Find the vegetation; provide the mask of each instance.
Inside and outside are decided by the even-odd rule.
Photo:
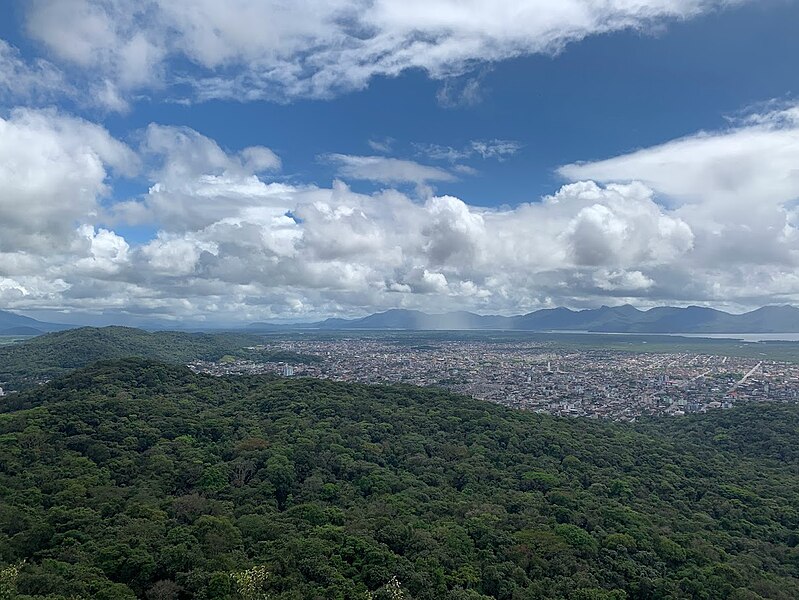
[[[304,379],[216,378],[195,375],[184,368],[135,359],[95,364],[35,390],[5,397],[0,417],[0,597],[24,599],[331,599],[403,598],[417,600],[541,599],[599,600],[688,598],[706,600],[796,599],[799,595],[799,411],[795,406],[752,406],[703,416],[630,425],[561,419],[515,411],[436,390],[397,386],[372,387]]]
[[[245,358],[266,362],[315,360],[314,358],[283,351],[257,350],[248,350],[263,343],[263,338],[256,335],[229,333],[214,333],[152,332],[126,327],[110,327],[98,328],[86,327],[39,336],[17,344],[0,346],[0,384],[6,383],[12,389],[27,387],[100,360],[137,357],[184,365],[193,360],[218,360],[226,355],[236,358]]]

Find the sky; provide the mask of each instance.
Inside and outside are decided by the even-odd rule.
[[[94,324],[163,322],[217,325],[353,317],[393,308],[514,315],[551,307],[702,305],[738,312],[769,304],[799,304],[799,35],[799,0],[325,0],[9,0],[0,6],[0,307],[53,321]]]

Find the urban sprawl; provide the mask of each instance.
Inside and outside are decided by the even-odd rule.
[[[643,415],[681,415],[731,407],[737,403],[758,401],[799,402],[799,365],[732,357],[684,353],[662,354],[596,350],[575,351],[554,348],[546,343],[457,341],[421,341],[414,343],[354,337],[350,339],[277,341],[268,348],[315,357],[320,360],[294,363],[263,363],[234,359],[212,362],[195,361],[189,365],[194,371],[219,375],[272,373],[277,375],[324,378],[339,381],[370,383],[403,383],[424,386],[436,386],[511,407],[558,415],[632,421]]]

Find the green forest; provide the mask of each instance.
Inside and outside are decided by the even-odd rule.
[[[0,417],[0,599],[298,599],[514,600],[731,599],[799,599],[799,407],[755,404],[694,417],[629,424],[561,419],[512,410],[438,390],[398,386],[366,386],[301,379],[253,377],[217,378],[192,374],[187,368],[139,359],[102,362],[64,376],[44,386],[2,398]]]
[[[261,336],[238,333],[192,333],[168,331],[149,332],[134,328],[113,326],[100,328],[86,327],[39,336],[19,343],[0,345],[0,384],[13,389],[29,387],[102,359],[144,358],[183,365],[193,360],[216,360],[228,356],[265,362],[274,361],[313,361],[317,358],[284,351],[257,350],[249,349],[265,344]]]

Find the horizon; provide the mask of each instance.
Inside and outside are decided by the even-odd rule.
[[[304,326],[339,320],[346,322],[358,321],[365,318],[397,313],[415,313],[431,317],[442,316],[468,315],[483,318],[497,317],[502,318],[520,318],[544,311],[566,310],[574,314],[608,309],[631,308],[640,313],[646,313],[654,309],[706,309],[734,316],[741,316],[771,308],[791,308],[799,310],[799,306],[788,304],[778,304],[766,305],[740,312],[727,311],[709,306],[693,305],[678,306],[666,305],[639,307],[626,303],[612,306],[605,305],[589,308],[573,308],[562,306],[541,308],[526,313],[510,312],[503,314],[456,310],[441,312],[429,312],[416,309],[393,308],[346,317],[331,316],[310,320],[235,321],[224,322],[141,319],[131,316],[121,320],[111,320],[102,315],[94,315],[87,319],[85,314],[81,313],[76,315],[59,313],[58,318],[50,321],[38,318],[24,311],[0,309],[0,313],[5,312],[15,315],[33,319],[40,322],[75,327],[126,327],[159,330],[169,330],[171,326],[176,331],[189,329],[210,331],[227,329],[237,330],[259,325],[272,325],[282,327],[295,325]]]
[[[474,2],[456,8],[452,1],[291,4],[265,0],[241,0],[234,12],[209,3],[84,0],[11,1],[0,10],[0,274],[0,307],[45,321],[135,324],[158,322],[190,323],[313,322],[328,318],[355,318],[392,309],[510,315],[563,306],[577,311],[607,305],[710,307],[737,315],[767,305],[799,305],[799,73],[786,57],[799,54],[799,0],[695,0]]]
[[[799,0],[6,0],[0,8],[0,600],[136,600],[344,598],[370,600],[799,599],[799,109]]]

